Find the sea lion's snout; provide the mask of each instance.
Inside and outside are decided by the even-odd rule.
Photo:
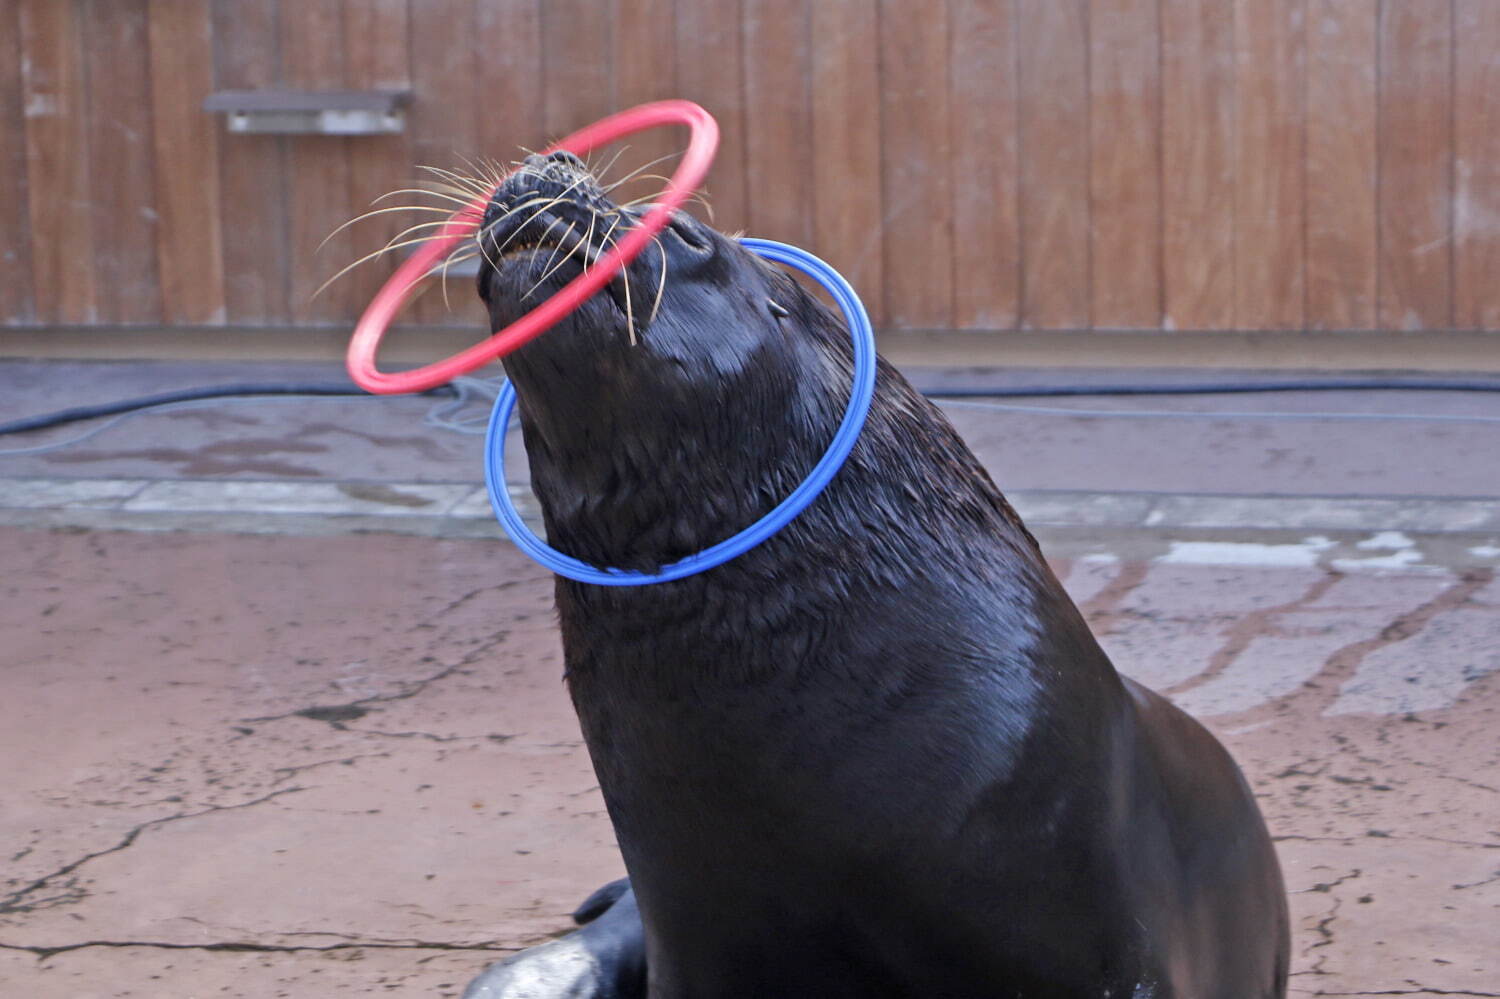
[[[578,265],[592,264],[615,237],[615,233],[628,222],[623,210],[611,202],[585,164],[572,153],[562,151],[528,157],[496,190],[484,212],[479,235],[480,248],[491,267],[499,270],[518,262],[530,262],[543,250],[542,261],[576,260]]]

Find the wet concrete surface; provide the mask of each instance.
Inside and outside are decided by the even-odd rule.
[[[5,558],[0,756],[10,762],[0,803],[0,995],[39,999],[454,995],[484,963],[566,928],[566,911],[621,867],[564,688],[548,578],[503,541],[392,536],[288,536],[0,528]],[[1492,568],[1352,564],[1338,546],[1303,546],[1305,557],[1187,558],[1165,546],[1061,560],[1057,566],[1121,670],[1171,695],[1218,731],[1248,773],[1279,845],[1295,921],[1293,995],[1500,995],[1500,587]]]
[[[1262,495],[1500,496],[1500,393],[1379,392],[1044,399],[948,403],[944,409],[1004,489],[1240,493]],[[215,401],[200,408],[135,417],[77,445],[35,455],[0,454],[0,477],[215,478],[476,483],[481,481],[482,439],[423,425],[440,399],[406,398]],[[0,421],[74,406],[185,388],[236,382],[326,382],[346,379],[338,365],[253,363],[0,361]],[[912,369],[908,375],[920,386],[1170,383],[1291,377],[1285,372],[1151,370]],[[0,438],[0,449],[45,445],[77,437],[91,424]],[[1104,414],[1146,411],[1166,416],[1064,415],[1043,411],[1063,408]],[[1376,420],[1307,417],[1318,413],[1390,417]],[[488,405],[480,401],[466,415],[482,418]],[[524,480],[524,461],[515,461],[515,478]],[[1273,414],[1259,417],[1204,414]]]
[[[126,420],[79,444],[33,455],[0,454],[0,622],[0,753],[8,766],[0,812],[0,998],[454,995],[486,962],[567,928],[566,912],[621,867],[563,685],[548,577],[499,537],[478,487],[481,438],[425,425],[434,399],[232,402]],[[1279,395],[1016,401],[1016,406],[1169,412],[1371,413],[1422,419],[1100,416],[950,406],[955,423],[1029,518],[1120,669],[1167,693],[1221,734],[1254,782],[1282,854],[1296,922],[1294,995],[1500,995],[1500,746],[1495,705],[1500,664],[1500,530],[1493,513],[1500,490],[1500,394]],[[0,362],[0,420],[74,405],[223,382],[341,380],[336,364]],[[1213,380],[1255,372],[914,371],[921,385]],[[47,445],[90,430],[89,424],[0,439],[4,448]]]

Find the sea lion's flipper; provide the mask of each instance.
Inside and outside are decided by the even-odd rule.
[[[629,878],[622,878],[605,885],[595,891],[582,902],[572,913],[573,920],[580,926],[592,922],[616,904],[623,895],[630,891]]]
[[[598,889],[574,912],[574,919],[584,926],[560,938],[519,953],[486,969],[463,993],[463,999],[644,999],[646,992],[645,944],[639,911],[628,881],[623,879]]]

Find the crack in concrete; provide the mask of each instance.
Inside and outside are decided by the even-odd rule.
[[[143,832],[161,825],[214,813],[251,807],[280,796],[305,790],[300,786],[275,791],[249,801],[233,805],[214,805],[199,811],[166,816],[142,823],[129,830],[119,843],[111,847],[90,853],[32,882],[0,899],[0,915],[26,913],[78,901],[88,894],[77,885],[76,879],[68,878],[58,894],[38,899],[27,899],[59,879],[69,876],[91,861],[130,848]]]
[[[1493,998],[1500,996],[1500,992],[1474,992],[1468,989],[1429,989],[1419,986],[1414,989],[1362,989],[1357,992],[1325,992],[1321,989],[1313,993],[1314,996],[1487,996]]]
[[[134,941],[94,940],[51,946],[23,945],[0,942],[0,949],[31,953],[43,962],[60,954],[92,948],[144,948],[214,952],[294,953],[311,952],[325,953],[361,949],[406,950],[432,950],[501,953],[513,953],[523,948],[498,945],[494,943],[462,944],[440,941],[406,940],[365,940],[354,938],[345,942],[323,945],[286,945],[264,944],[245,941],[231,941],[202,944],[191,944],[160,941]]]
[[[1279,618],[1304,609],[1326,594],[1332,587],[1344,578],[1344,573],[1328,569],[1313,581],[1300,596],[1283,604],[1257,609],[1237,618],[1224,634],[1225,641],[1212,655],[1207,666],[1199,673],[1162,691],[1169,697],[1175,697],[1207,683],[1228,671],[1256,638],[1280,633]]]
[[[277,784],[306,771],[326,766],[339,765],[351,766],[358,760],[368,758],[387,758],[391,755],[387,752],[360,754],[306,764],[286,767],[280,767],[273,770],[275,777],[272,783]]]
[[[1467,883],[1458,883],[1452,885],[1453,890],[1465,890],[1483,886],[1500,881],[1500,869],[1497,869],[1495,873],[1489,877],[1475,882]]]
[[[412,629],[420,628],[448,615],[482,594],[490,592],[502,592],[516,587],[546,580],[552,578],[550,574],[515,578],[496,584],[492,584],[476,588],[467,592],[440,609],[426,616],[423,621]]]
[[[1149,562],[1123,562],[1114,578],[1078,609],[1098,639],[1108,635],[1116,622],[1122,615],[1120,609],[1126,599],[1145,582],[1150,568]]]
[[[390,738],[410,739],[415,738],[441,743],[472,741],[487,741],[504,744],[514,738],[514,734],[494,733],[482,735],[453,735],[445,736],[419,731],[393,732],[355,728],[337,724],[335,727],[356,734]],[[368,754],[372,755],[388,755],[386,754]]]
[[[1358,879],[1362,874],[1361,869],[1354,869],[1350,873],[1340,876],[1332,881],[1326,882],[1319,882],[1308,888],[1295,891],[1291,894],[1296,894],[1313,892],[1326,893],[1348,881]]]
[[[456,663],[449,666],[429,677],[413,681],[400,681],[408,688],[395,693],[378,694],[337,705],[307,707],[277,715],[238,719],[243,724],[272,722],[297,717],[327,722],[337,728],[343,722],[356,719],[369,712],[365,705],[403,700],[419,695],[430,685],[458,673],[462,673],[465,667],[472,664],[474,657],[502,641],[508,632],[500,632],[498,638],[494,638]]]

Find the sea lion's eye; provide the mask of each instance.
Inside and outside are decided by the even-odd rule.
[[[772,299],[767,299],[767,306],[770,313],[779,320],[789,318],[790,314],[788,310]]]

